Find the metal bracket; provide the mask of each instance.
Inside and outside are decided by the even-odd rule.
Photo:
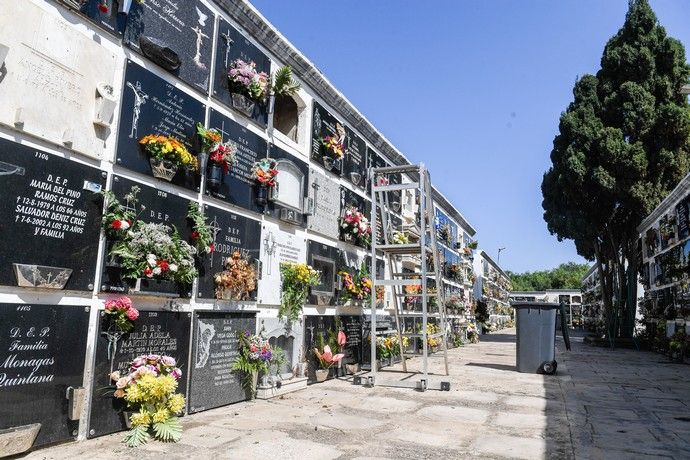
[[[76,387],[68,386],[66,390],[66,398],[69,402],[68,407],[68,419],[74,421],[79,420],[83,405],[85,397],[85,389],[82,387]]]

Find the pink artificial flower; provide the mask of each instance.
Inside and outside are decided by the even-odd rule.
[[[162,356],[161,359],[161,363],[165,365],[165,366],[174,367],[176,364],[176,360],[173,358],[169,356]]]
[[[156,363],[161,360],[161,356],[157,354],[149,354],[146,358],[149,362]]]
[[[347,342],[347,338],[345,334],[341,329],[338,333],[337,337],[337,341],[338,345],[342,348]]]
[[[139,315],[139,311],[135,308],[134,309],[133,307],[126,310],[126,315],[129,320],[134,321],[138,319]]]
[[[182,374],[182,373],[181,369],[177,368],[174,368],[170,374],[171,375],[176,379],[178,380],[181,378]]]
[[[120,377],[116,382],[116,388],[119,389],[123,389],[127,386],[128,382],[128,378],[126,377]]]
[[[113,394],[114,397],[119,398],[123,398],[125,395],[125,393],[123,389],[117,389]]]
[[[145,365],[146,363],[146,358],[142,356],[135,358],[132,362],[131,367],[135,369]]]
[[[121,308],[126,310],[131,308],[133,304],[132,305],[132,301],[129,297],[125,296],[121,296],[118,300],[119,303]]]

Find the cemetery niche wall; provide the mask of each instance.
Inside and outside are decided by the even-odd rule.
[[[99,239],[102,199],[99,193],[105,183],[105,173],[95,168],[4,139],[0,139],[0,195],[12,204],[0,208],[0,241],[4,242],[0,247],[0,285],[75,290],[92,290]]]

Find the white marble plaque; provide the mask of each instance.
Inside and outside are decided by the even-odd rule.
[[[115,55],[98,43],[79,32],[67,21],[46,11],[28,1],[16,2],[3,0],[0,4],[0,44],[10,47],[4,65],[0,72],[0,123],[96,158],[102,157],[119,96],[119,91],[113,89],[116,61]]]
[[[262,225],[260,256],[262,263],[262,275],[258,289],[258,302],[265,305],[279,305],[281,289],[280,262],[287,262],[306,263],[306,242],[303,236],[281,230],[279,226],[265,221]]]
[[[339,184],[313,169],[310,169],[309,194],[314,203],[314,214],[308,217],[308,229],[314,231],[334,239],[338,239],[339,235],[340,195],[340,188]]]

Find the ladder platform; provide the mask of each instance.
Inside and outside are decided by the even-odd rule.
[[[372,168],[374,173],[384,174],[399,173],[419,172],[421,166],[414,164],[409,164],[407,165],[401,165],[381,167],[376,167]]]
[[[432,334],[415,333],[411,333],[401,332],[401,335],[406,337],[413,338],[424,338],[426,335],[427,339],[429,338],[436,338],[443,337],[446,333],[443,331]]]
[[[373,186],[373,190],[376,192],[385,192],[396,191],[409,190],[413,189],[418,190],[420,186],[418,182],[413,182],[409,183]]]
[[[446,381],[429,380],[429,374],[426,379],[424,374],[414,374],[408,377],[404,377],[401,379],[379,377],[384,372],[380,372],[374,375],[370,374],[358,375],[353,378],[353,384],[358,385],[362,385],[370,387],[379,386],[387,387],[408,388],[415,389],[421,391],[431,390],[450,391],[450,382]],[[411,380],[416,375],[420,380]]]
[[[421,312],[401,312],[403,313],[398,313],[398,316],[403,317],[422,317],[425,315]],[[438,313],[427,313],[427,317],[432,318],[439,318],[442,316]]]
[[[375,249],[390,254],[402,255],[413,254],[419,254],[423,251],[421,245],[417,244],[386,244],[382,245],[377,245]]]
[[[397,293],[396,295],[399,297],[418,297],[418,298],[423,296],[423,294],[415,294]],[[438,296],[438,295],[437,291],[436,293],[427,293],[426,296],[429,297],[434,297]],[[418,285],[421,283],[412,283],[412,285]],[[393,280],[396,281],[404,281],[402,280]],[[403,280],[406,281],[410,281],[408,280]]]
[[[413,279],[384,280],[378,279],[372,283],[376,286],[412,286],[421,284],[419,280]]]

